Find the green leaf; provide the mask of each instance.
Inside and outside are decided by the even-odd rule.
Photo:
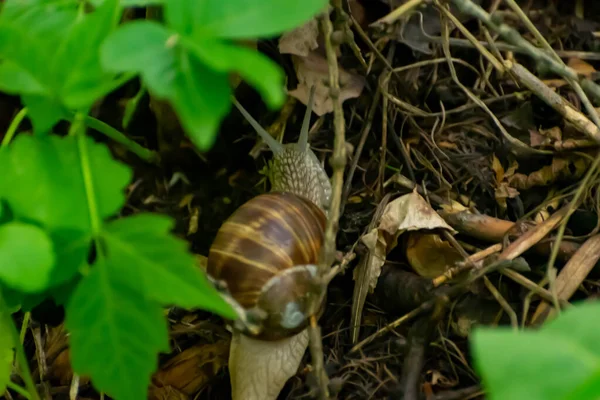
[[[198,265],[196,259],[188,250],[188,243],[168,233],[175,223],[168,217],[150,214],[139,214],[111,222],[106,226],[103,236],[107,251],[107,266],[113,275],[124,284],[139,292],[141,296],[168,306],[175,305],[185,308],[200,308],[214,312],[231,319],[237,318],[235,313],[210,284]]]
[[[567,337],[543,331],[516,332],[503,328],[487,329],[480,328],[474,331],[471,342],[476,368],[480,374],[490,400],[502,399],[521,400],[562,400],[576,386],[584,383],[600,366],[600,358],[590,352],[583,346]]]
[[[214,142],[221,120],[231,109],[230,96],[231,90],[227,73],[212,70],[202,63],[195,57],[191,57],[187,49],[176,36],[157,23],[150,21],[138,21],[126,24],[109,36],[102,48],[102,61],[106,68],[116,72],[131,72],[140,73],[146,86],[155,96],[168,99],[179,117],[182,125],[194,144],[202,150],[207,150]]]
[[[282,106],[285,101],[286,95],[284,90],[285,84],[285,75],[282,69],[274,62],[267,57],[255,50],[218,40],[202,40],[195,42],[189,41],[185,42],[199,59],[215,70],[224,73],[235,72],[239,73],[241,77],[258,90],[268,106],[274,108]]]
[[[159,305],[133,291],[118,278],[118,271],[99,260],[88,275],[80,282],[67,305],[65,326],[70,331],[71,360],[74,371],[79,374],[90,376],[94,387],[117,399],[142,400],[146,399],[151,376],[158,366],[157,352],[167,352],[169,348],[167,323]]]
[[[118,5],[118,0],[106,0],[104,4],[91,13],[86,14],[74,25],[66,39],[59,48],[52,64],[54,79],[61,83],[60,94],[64,104],[73,109],[87,109],[99,98],[108,93],[113,89],[111,84],[114,80],[114,74],[108,72],[103,69],[100,62],[100,46],[109,34],[117,27],[122,10]]]
[[[13,322],[11,317],[9,311],[3,301],[0,300],[0,394],[5,393],[7,385],[10,380],[12,371],[14,348],[15,344],[14,342],[10,324],[14,323]],[[2,296],[3,292],[0,292],[0,296]]]
[[[600,316],[600,302],[582,302],[562,312],[559,317],[548,322],[541,328],[544,332],[562,336],[577,343],[591,353],[600,357],[600,341],[598,341],[597,332],[600,331],[600,319],[597,318]]]
[[[598,400],[598,393],[600,393],[600,368],[595,373],[590,376],[583,384],[579,385],[576,389],[569,393],[570,394],[563,399],[565,400]]]
[[[77,138],[73,136],[61,137],[54,135],[35,137],[20,134],[11,144],[0,153],[0,170],[5,171],[3,178],[0,182],[0,196],[6,199],[16,217],[31,219],[51,229],[74,229],[86,232],[91,230],[90,214],[85,186],[85,179],[90,179],[93,183],[96,211],[101,218],[112,216],[120,210],[125,201],[124,189],[132,177],[132,172],[127,166],[113,159],[106,145],[97,143],[93,139],[86,137],[87,155],[91,168],[88,176],[82,171]]]
[[[56,266],[51,273],[50,281],[53,286],[63,284],[71,279],[78,273],[79,269],[87,264],[87,259],[91,249],[92,239],[89,233],[70,229],[63,229],[51,232],[51,237],[54,243],[56,250]]]
[[[45,88],[26,70],[23,69],[16,64],[8,60],[4,60],[0,66],[0,90],[1,90],[10,94],[40,94],[45,92]]]
[[[189,56],[186,52],[181,51],[178,58],[179,70],[174,80],[175,92],[170,99],[183,127],[193,143],[202,151],[206,151],[212,147],[215,141],[219,126],[223,118],[230,112],[231,106],[230,98],[231,90],[227,73],[218,73],[208,68],[194,57]]]
[[[34,134],[38,135],[43,134],[48,134],[57,123],[66,116],[66,113],[61,105],[57,102],[44,95],[22,95],[21,97],[24,104],[28,109],[28,115],[32,122]]]
[[[177,72],[174,53],[173,45],[167,45],[169,38],[172,34],[157,22],[145,20],[141,21],[137,20],[122,26],[108,36],[101,48],[101,62],[105,69],[115,72],[131,72],[140,73],[143,79],[150,89],[159,97],[166,97],[173,94],[173,81]]]
[[[295,28],[306,22],[326,8],[328,0],[283,1],[275,0],[184,0],[165,3],[165,18],[169,26],[180,28],[186,25],[182,23],[187,13],[189,19],[193,21],[195,37],[215,37],[233,39],[264,37],[274,36]]]
[[[18,289],[28,292],[38,291],[48,286],[51,270],[54,266],[55,258],[53,243],[44,230],[32,225],[14,221],[0,226],[0,278],[8,284]]]

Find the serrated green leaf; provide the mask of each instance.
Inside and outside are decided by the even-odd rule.
[[[94,11],[79,19],[70,31],[66,39],[60,46],[55,56],[52,66],[54,79],[61,83],[60,94],[62,101],[69,107],[73,109],[87,109],[101,96],[109,93],[113,88],[111,84],[114,80],[114,74],[108,72],[103,69],[100,62],[100,46],[109,34],[117,27],[122,10],[118,5],[118,0],[107,0]]]
[[[139,214],[114,221],[106,225],[103,236],[107,251],[107,268],[111,269],[114,276],[133,289],[140,292],[140,296],[154,300],[163,305],[170,306],[175,305],[186,308],[201,308],[231,319],[237,318],[235,313],[210,284],[197,264],[195,257],[189,252],[187,243],[169,233],[175,223],[171,219],[161,215]]]
[[[63,284],[73,278],[78,272],[81,267],[86,265],[92,242],[90,233],[71,229],[62,229],[51,232],[50,237],[52,238],[56,252],[56,267],[54,268],[50,277],[50,282],[53,286]]]
[[[109,35],[103,44],[100,51],[102,65],[108,70],[115,72],[131,72],[140,73],[144,81],[155,94],[160,97],[167,97],[173,94],[173,81],[175,77],[177,66],[175,65],[174,48],[166,44],[172,34],[157,22],[144,20],[127,23]]]
[[[0,394],[4,393],[11,376],[13,363],[14,345],[13,335],[9,324],[13,323],[12,318],[10,318],[10,313],[3,301],[0,300]],[[0,292],[0,296],[2,296],[3,292]]]
[[[179,70],[174,81],[175,93],[170,99],[183,127],[193,143],[202,151],[210,149],[214,144],[220,123],[225,116],[230,112],[231,106],[230,98],[231,90],[227,74],[212,70],[184,51],[181,51],[178,58]]]
[[[140,400],[146,399],[151,376],[158,366],[157,353],[169,351],[167,324],[160,305],[132,290],[113,274],[115,270],[99,260],[88,275],[80,282],[67,305],[65,326],[70,331],[71,360],[74,371],[79,374],[90,376],[94,387],[117,399]]]
[[[13,221],[0,226],[0,278],[9,285],[26,292],[38,291],[48,286],[51,270],[54,266],[55,256],[53,243],[45,231],[33,225]]]
[[[186,42],[191,50],[200,60],[213,69],[220,72],[237,72],[245,80],[257,89],[269,107],[274,108],[282,106],[286,98],[285,87],[285,75],[279,65],[257,51],[252,49],[218,40],[201,40]]]
[[[230,96],[231,91],[227,73],[215,71],[209,68],[195,57],[190,56],[187,49],[178,40],[177,35],[173,34],[157,23],[150,21],[136,21],[122,26],[107,39],[102,48],[102,60],[105,67],[117,72],[133,72],[140,73],[146,86],[156,96],[168,99],[180,119],[182,125],[194,144],[202,150],[207,150],[214,142],[221,120],[231,109]]]
[[[27,113],[32,122],[34,134],[39,135],[44,134],[48,134],[57,123],[67,115],[62,106],[57,102],[46,96],[40,95],[22,95],[21,98],[28,111]]]
[[[53,5],[35,1],[24,1],[20,2],[5,2],[0,13],[0,57],[13,63],[26,72],[44,87],[47,94],[55,91],[59,83],[53,77],[53,71],[51,64],[55,57],[58,44],[62,42],[71,29],[77,18],[77,9],[72,7],[60,8]]]
[[[90,215],[84,179],[92,179],[97,213],[102,219],[111,216],[120,210],[125,201],[124,189],[132,177],[132,172],[127,166],[113,159],[106,145],[97,143],[89,137],[85,138],[88,159],[91,167],[90,176],[84,177],[81,167],[80,154],[76,136],[59,137],[55,135],[36,137],[20,135],[0,154],[0,170],[5,172],[0,184],[0,197],[7,200],[15,216],[33,220],[52,230],[62,228],[89,232],[91,228]]]
[[[229,0],[225,2],[220,0],[184,0],[165,3],[165,18],[169,25],[178,26],[182,13],[187,12],[189,18],[193,18],[195,37],[236,39],[274,36],[295,28],[301,25],[325,9],[328,4],[327,0],[284,1],[272,0]],[[168,8],[180,8],[175,12],[171,12]]]
[[[578,343],[563,336],[543,331],[516,332],[503,328],[487,329],[475,329],[471,340],[471,344],[475,360],[475,366],[479,373],[490,400],[502,399],[521,400],[562,400],[575,387],[584,383],[600,366],[600,359]]]

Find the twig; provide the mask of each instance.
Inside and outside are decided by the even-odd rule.
[[[518,77],[519,81],[535,94],[539,98],[555,110],[591,139],[600,143],[600,129],[589,119],[576,109],[559,95],[553,91],[545,84],[522,65],[506,60],[504,63],[505,67]]]
[[[536,61],[543,64],[555,73],[566,78],[580,83],[580,78],[575,70],[557,61],[552,54],[550,54],[543,50],[536,47],[523,38],[518,31],[507,25],[502,23],[498,23],[494,18],[481,7],[470,0],[451,0],[461,12],[472,16],[480,20],[492,30],[498,33],[508,42],[520,48]],[[591,82],[587,82],[587,86],[591,88],[590,93],[600,89],[597,84]]]
[[[333,154],[330,160],[330,164],[333,170],[332,181],[332,194],[325,234],[324,242],[319,261],[319,274],[321,278],[325,277],[335,260],[336,246],[336,237],[338,228],[344,173],[346,162],[345,129],[345,123],[340,96],[339,73],[337,61],[336,50],[332,41],[333,26],[327,13],[322,13],[320,17],[320,24],[324,39],[329,72],[329,94],[333,102],[334,124],[335,133]],[[313,311],[309,328],[311,357],[319,385],[319,398],[329,400],[328,377],[323,365],[323,354],[321,333]],[[339,1],[333,6],[338,9],[342,9]],[[323,294],[327,291],[322,284]],[[311,309],[315,310],[316,302]]]
[[[543,36],[523,11],[514,0],[505,0],[513,10],[519,17],[528,29],[542,45],[546,50],[554,59],[558,63],[563,67],[567,67],[566,66],[560,57],[555,53],[553,49]],[[590,101],[584,92],[578,80],[566,78],[567,80],[580,98],[585,108],[590,115],[595,124],[600,128],[600,118],[594,108]]]
[[[363,127],[359,143],[354,153],[352,162],[349,168],[344,186],[342,198],[341,210],[342,214],[345,207],[346,200],[349,196],[352,185],[352,179],[360,158],[367,138],[371,130],[372,123],[374,119],[375,111],[377,107],[381,91],[379,84],[374,95],[372,104]]]
[[[582,60],[589,60],[596,61],[600,60],[600,52],[592,52],[569,50],[559,50],[555,49],[554,51],[560,58],[578,58]],[[477,43],[487,49],[491,49],[494,45],[499,50],[525,55],[530,55],[526,51],[516,46],[502,42],[496,42],[492,44],[485,41],[479,40]],[[450,45],[454,47],[468,48],[472,49],[478,47],[474,45],[474,43],[467,39],[457,38],[450,38],[449,41]],[[444,41],[444,38],[437,36],[424,36],[423,40],[433,43],[440,44]],[[585,86],[585,81],[583,81],[581,85]]]

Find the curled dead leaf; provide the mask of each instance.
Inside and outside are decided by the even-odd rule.
[[[527,175],[518,173],[508,179],[509,185],[517,189],[524,190],[539,186],[547,186],[553,183],[563,180],[572,180],[577,179],[583,176],[590,164],[590,160],[582,157],[568,156],[564,157],[553,157],[551,165],[542,167],[542,168]]]
[[[423,277],[433,279],[443,274],[458,262],[463,261],[463,258],[459,252],[446,241],[441,238],[438,233],[434,233],[417,231],[408,233],[406,243],[406,255],[409,263],[413,270]]]
[[[389,252],[386,239],[383,233],[376,228],[362,236],[361,240],[369,250],[370,254],[367,263],[367,277],[369,289],[369,292],[373,292],[377,284],[378,279],[381,273],[381,269],[385,262],[387,253]],[[353,269],[353,279],[356,280],[357,278],[358,269]]]
[[[410,193],[402,196],[389,203],[385,208],[377,228],[372,230],[360,239],[370,251],[370,257],[368,261],[368,277],[369,291],[371,292],[375,289],[380,274],[388,253],[397,246],[399,236],[406,232],[417,231],[430,231],[438,229],[445,229],[453,233],[457,232],[443,220],[419,194],[416,190]],[[416,249],[411,254],[417,267],[430,261],[418,261],[424,257],[419,257],[420,250]],[[356,280],[356,271],[354,276]]]
[[[445,229],[453,233],[457,232],[449,225],[438,214],[415,189],[411,193],[402,196],[389,203],[384,211],[379,228],[392,235],[398,235],[406,231]]]

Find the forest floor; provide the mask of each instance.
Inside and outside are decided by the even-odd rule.
[[[433,2],[403,1],[419,6],[409,14],[393,12],[387,0],[348,0],[352,39],[343,43],[340,62],[347,154],[337,246],[344,267],[329,285],[326,310],[320,320],[325,364],[332,392],[340,399],[484,399],[484,392],[472,359],[469,336],[476,325],[538,326],[547,316],[553,300],[573,301],[597,297],[599,282],[598,256],[577,254],[583,243],[598,247],[599,212],[598,127],[600,97],[584,85],[583,98],[569,73],[584,83],[600,79],[600,3],[592,1],[527,0],[518,2],[528,21],[505,1],[475,1],[488,17],[492,13],[519,33],[513,42],[455,4],[443,12]],[[123,215],[146,210],[167,214],[177,219],[176,234],[187,241],[202,263],[221,224],[239,205],[270,188],[261,171],[271,155],[242,116],[234,108],[222,125],[216,145],[207,153],[198,153],[186,138],[168,106],[144,95],[127,129],[122,127],[125,104],[139,89],[133,84],[110,95],[94,108],[95,117],[123,131],[146,147],[161,151],[161,165],[149,165],[112,143],[113,154],[136,169]],[[227,368],[230,334],[221,318],[206,312],[171,309],[168,313],[173,352],[163,354],[149,394],[152,399],[225,399],[231,396]],[[288,89],[294,94],[279,113],[268,110],[256,92],[242,81],[234,95],[263,126],[278,135],[285,129],[284,143],[296,140],[305,110],[306,81],[328,76],[322,42],[307,56],[281,54],[278,40],[259,42],[257,48],[281,64],[288,74]],[[61,308],[48,301],[33,310],[25,343],[35,377],[52,399],[68,399],[72,378]],[[311,146],[321,160],[332,154],[334,125],[331,110],[323,97],[311,121]],[[306,399],[317,387],[308,351],[298,374],[287,383],[279,399]],[[0,122],[5,129],[21,106],[17,97],[2,96]],[[501,258],[509,264],[464,284],[477,272]],[[99,398],[82,376],[78,399]],[[539,33],[556,52],[549,57],[535,35]],[[575,255],[578,265],[561,274]]]

